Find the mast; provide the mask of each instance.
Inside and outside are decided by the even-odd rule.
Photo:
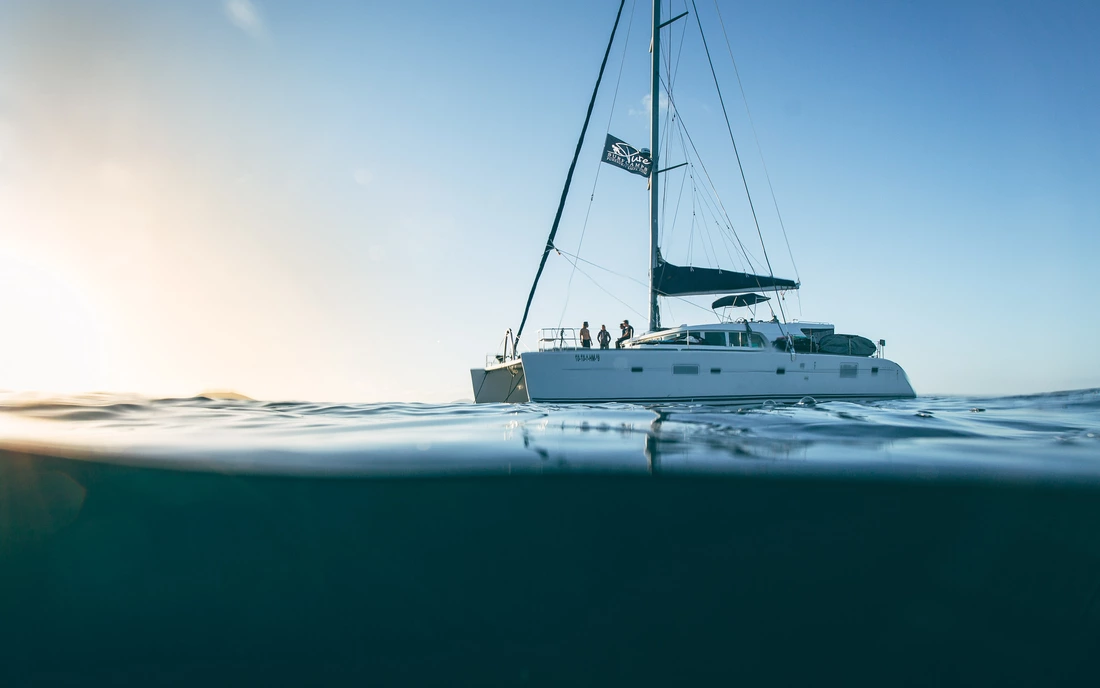
[[[650,262],[649,279],[650,283],[649,324],[649,331],[657,331],[661,325],[658,305],[658,294],[656,289],[658,242],[658,175],[659,121],[660,62],[659,53],[660,19],[660,0],[653,0],[651,58],[652,65],[651,82],[651,126],[650,149],[651,160],[650,175]]]

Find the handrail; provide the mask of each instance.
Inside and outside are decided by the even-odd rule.
[[[518,341],[515,337],[511,328],[506,330],[503,340],[503,353],[491,354],[485,354],[486,367],[494,365],[508,362],[519,359],[519,353],[517,347]]]
[[[544,328],[539,331],[538,347],[540,351],[580,348],[580,342],[577,328]]]

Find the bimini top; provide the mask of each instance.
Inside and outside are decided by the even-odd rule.
[[[740,294],[773,289],[786,290],[799,288],[799,283],[788,279],[710,268],[679,266],[664,261],[658,252],[657,260],[658,266],[654,272],[654,290],[662,296],[679,296],[724,293]]]
[[[770,300],[770,298],[761,294],[749,293],[739,294],[726,296],[715,300],[712,304],[712,309],[717,309],[723,307],[744,307]]]

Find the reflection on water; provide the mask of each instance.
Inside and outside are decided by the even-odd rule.
[[[981,399],[944,397],[869,403],[836,402],[745,408],[692,405],[646,406],[611,404],[592,406],[430,404],[331,404],[190,399],[151,400],[102,396],[62,399],[0,398],[0,447],[70,457],[153,466],[228,472],[348,476],[528,473],[563,471],[646,472],[658,465],[665,471],[748,472],[855,470],[894,473],[938,471],[971,474],[1095,477],[1100,474],[1100,389],[1043,395]]]
[[[827,403],[768,408],[598,406],[348,405],[99,397],[57,400],[6,398],[0,410],[0,685],[167,684],[626,685],[798,684],[1091,684],[1100,654],[1100,391],[995,399],[926,398],[869,404]]]

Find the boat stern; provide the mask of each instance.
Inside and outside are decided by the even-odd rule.
[[[475,368],[470,370],[475,403],[523,403],[529,401],[522,360],[516,359],[483,368]]]

